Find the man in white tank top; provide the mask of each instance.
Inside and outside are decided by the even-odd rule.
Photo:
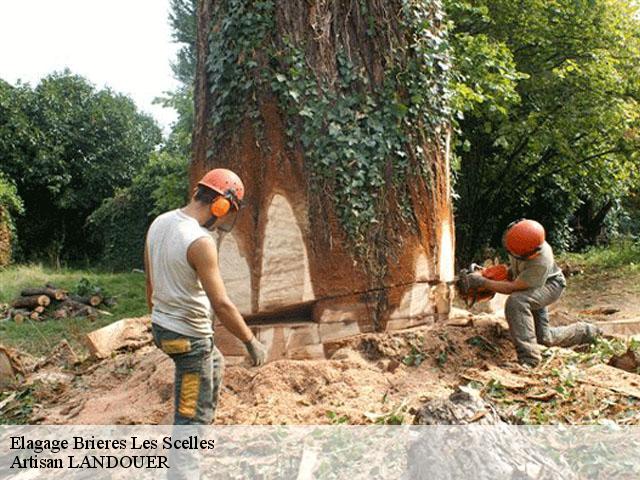
[[[175,362],[175,404],[174,423],[178,425],[211,424],[214,417],[222,379],[223,359],[213,340],[213,312],[230,332],[244,342],[255,366],[264,364],[267,349],[257,340],[228,296],[219,270],[217,249],[209,231],[218,228],[232,227],[244,196],[244,187],[237,174],[225,169],[213,169],[202,178],[189,204],[183,208],[164,213],[156,218],[148,230],[145,248],[145,259],[147,302],[152,312],[152,330],[155,343]]]

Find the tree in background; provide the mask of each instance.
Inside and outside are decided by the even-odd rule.
[[[497,245],[504,227],[513,219],[524,216],[536,218],[548,227],[551,241],[558,247],[581,245],[595,240],[609,211],[638,179],[638,140],[640,85],[638,66],[640,62],[640,25],[637,8],[629,0],[526,0],[515,2],[509,0],[473,1],[447,0],[448,12],[454,26],[452,36],[458,67],[457,106],[462,113],[458,122],[456,223],[458,256],[465,263],[487,245]]]
[[[193,89],[195,66],[195,0],[172,0],[169,18],[173,40],[181,46],[172,65],[174,76],[181,83],[175,91],[167,93],[155,101],[167,108],[175,108],[178,117],[160,151],[152,154],[148,162],[138,171],[130,185],[116,192],[114,196],[106,200],[91,216],[89,221],[95,236],[103,246],[102,263],[110,268],[124,270],[134,267],[142,268],[145,233],[154,217],[161,213],[183,205],[188,193],[188,178],[187,169],[191,154],[191,140],[194,118]]]
[[[0,268],[8,265],[12,261],[13,245],[15,242],[15,234],[14,215],[23,213],[23,208],[22,201],[18,195],[17,190],[14,184],[2,174],[0,172]]]
[[[116,270],[129,270],[133,268],[142,268],[143,262],[144,241],[148,227],[155,216],[184,203],[185,191],[181,184],[174,181],[178,177],[186,178],[186,167],[181,157],[163,151],[152,154],[149,162],[141,169],[127,188],[121,189],[112,197],[106,200],[102,204],[89,218],[89,224],[102,246],[101,261],[103,265]]]
[[[180,47],[176,58],[171,64],[174,76],[181,83],[174,92],[166,92],[164,97],[159,98],[155,101],[166,107],[174,108],[178,115],[178,119],[172,126],[171,132],[167,141],[167,148],[173,152],[183,155],[187,161],[191,155],[191,141],[194,119],[194,106],[193,91],[195,76],[196,20],[197,0],[171,0],[171,10],[169,19],[172,30],[172,38]]]
[[[116,190],[129,184],[135,174],[148,160],[150,154],[161,141],[161,132],[154,120],[138,111],[132,100],[109,89],[98,90],[84,78],[66,71],[47,76],[33,89],[27,84],[10,85],[0,80],[0,171],[15,181],[20,197],[24,200],[25,214],[17,220],[21,256],[25,259],[48,257],[57,261],[61,258],[75,260],[94,257],[98,246],[87,241],[85,227],[86,218],[107,198],[113,195]]]

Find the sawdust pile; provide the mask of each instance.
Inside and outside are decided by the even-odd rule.
[[[325,424],[412,423],[415,415],[426,401],[447,396],[460,385],[470,385],[480,390],[482,397],[493,404],[503,419],[511,423],[591,423],[603,419],[632,424],[640,423],[640,376],[605,365],[609,357],[600,345],[584,348],[583,352],[554,348],[547,350],[541,367],[532,371],[522,369],[515,362],[515,354],[502,319],[486,316],[455,324],[451,323],[387,334],[367,334],[337,343],[329,360],[304,361],[280,360],[259,368],[230,367],[225,370],[224,384],[216,418],[217,424]],[[171,423],[173,388],[173,363],[153,346],[148,345],[133,351],[122,352],[99,363],[70,367],[68,363],[45,366],[29,379],[36,403],[30,422],[53,424],[148,424]]]

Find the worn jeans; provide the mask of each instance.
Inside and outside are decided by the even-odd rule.
[[[533,366],[537,365],[541,361],[540,345],[568,347],[592,341],[597,334],[597,329],[592,325],[582,322],[575,323],[567,326],[555,327],[549,327],[548,311],[547,307],[558,300],[562,294],[566,285],[565,276],[559,275],[548,280],[542,287],[514,292],[508,298],[505,307],[505,314],[518,357],[519,362]]]
[[[224,366],[224,358],[214,344],[213,337],[198,338],[185,336],[152,323],[152,330],[154,341],[157,347],[170,356],[175,365],[174,406],[174,425],[185,425],[212,424],[219,396]]]
[[[212,424],[219,396],[224,365],[223,357],[215,345],[212,337],[199,338],[185,336],[152,323],[152,332],[155,345],[172,358],[175,366],[174,389],[174,428],[172,436],[175,440],[186,440],[192,435],[201,435],[199,429],[201,425]],[[192,480],[201,478],[201,459],[199,450],[175,449],[169,451],[167,478],[171,480]]]

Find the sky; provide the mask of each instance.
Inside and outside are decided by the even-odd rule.
[[[169,0],[0,0],[0,78],[13,84],[19,79],[35,86],[42,77],[54,71],[60,71],[68,67],[72,72],[85,77],[99,88],[106,86],[131,97],[142,111],[152,115],[166,132],[176,117],[175,111],[152,104],[152,99],[178,86],[169,66],[179,47],[171,41],[171,32],[168,22]]]

